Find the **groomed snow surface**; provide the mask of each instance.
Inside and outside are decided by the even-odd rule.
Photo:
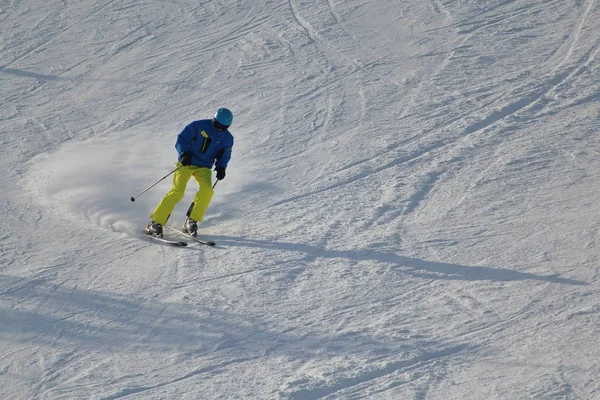
[[[3,0],[0,4],[0,380],[0,399],[600,399],[600,177],[600,2],[593,0],[321,0],[258,1],[126,0]],[[216,249],[194,244],[179,249],[155,243],[141,233],[154,207],[171,187],[169,177],[131,203],[129,199],[171,171],[176,163],[175,137],[193,119],[208,118],[223,105],[234,112],[235,147],[225,180],[219,183],[200,234],[217,242]],[[180,226],[195,189],[193,180],[169,222]]]

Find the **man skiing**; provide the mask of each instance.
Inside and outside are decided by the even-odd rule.
[[[202,221],[206,210],[209,205],[213,195],[211,172],[212,167],[215,166],[217,181],[225,178],[227,165],[230,159],[234,140],[228,129],[233,120],[233,113],[228,108],[219,108],[212,119],[205,119],[192,122],[184,128],[178,136],[175,146],[178,153],[177,169],[175,170],[172,188],[164,197],[151,215],[151,220],[144,231],[147,235],[163,237],[163,228],[177,203],[183,199],[187,183],[193,176],[200,187],[187,212],[187,217],[182,229],[183,232],[195,237],[197,233],[197,223]]]

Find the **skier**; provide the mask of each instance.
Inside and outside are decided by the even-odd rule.
[[[205,119],[192,122],[184,128],[178,136],[175,146],[178,154],[177,168],[174,174],[172,187],[155,209],[145,230],[146,234],[163,238],[163,228],[177,203],[183,199],[188,181],[193,176],[198,184],[199,189],[187,212],[187,217],[183,226],[182,231],[194,237],[197,235],[197,224],[202,221],[206,210],[213,196],[211,170],[214,165],[215,167],[217,181],[225,178],[227,165],[230,159],[234,140],[228,129],[233,120],[233,113],[228,108],[219,108],[212,119]]]

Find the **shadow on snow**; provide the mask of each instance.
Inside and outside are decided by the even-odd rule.
[[[475,281],[496,281],[503,282],[507,281],[534,280],[558,284],[577,285],[584,286],[586,282],[561,277],[557,275],[540,275],[503,268],[480,266],[469,266],[425,260],[404,256],[389,252],[380,252],[372,250],[329,250],[314,246],[298,243],[288,243],[264,241],[222,236],[211,236],[221,245],[262,248],[307,253],[308,259],[325,258],[343,258],[354,261],[377,261],[393,265],[397,271],[417,278],[430,279]]]

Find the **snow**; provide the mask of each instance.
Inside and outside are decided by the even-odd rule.
[[[0,6],[0,158],[2,198],[0,245],[0,399],[600,399],[599,276],[600,223],[598,219],[600,99],[600,4],[594,0],[392,1],[386,0],[270,1],[108,0],[58,1],[6,0]],[[226,179],[219,183],[200,233],[219,245],[174,248],[151,242],[140,233],[154,207],[171,186],[168,178],[132,202],[128,200],[175,168],[174,137],[191,120],[210,117],[221,106],[232,108],[236,143]],[[180,225],[195,189],[193,180],[169,223]]]

